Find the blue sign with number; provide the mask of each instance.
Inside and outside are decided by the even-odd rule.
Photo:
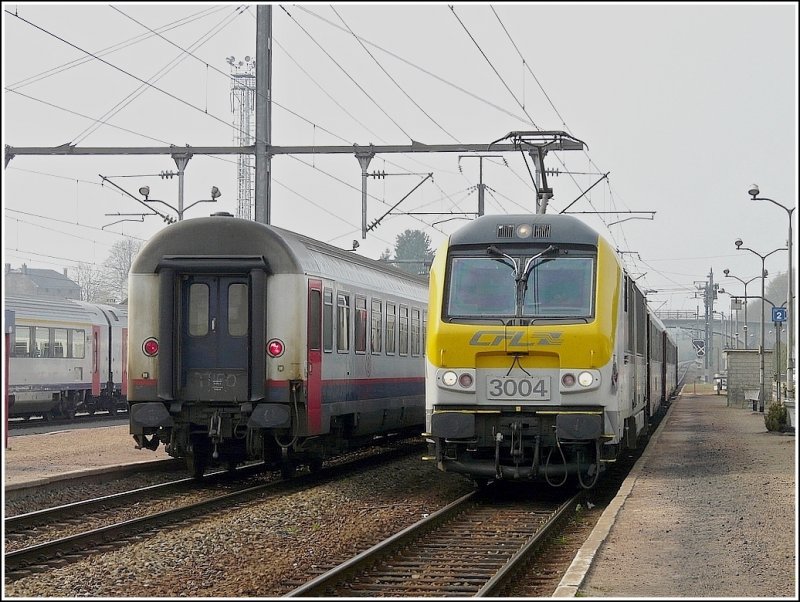
[[[785,322],[787,319],[787,309],[780,307],[772,307],[772,322]]]

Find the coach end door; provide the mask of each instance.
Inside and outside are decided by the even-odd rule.
[[[185,278],[181,291],[181,347],[182,353],[181,382],[184,400],[243,401],[248,400],[248,340],[249,306],[248,280],[246,276],[191,275]]]

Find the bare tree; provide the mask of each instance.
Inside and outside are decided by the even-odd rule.
[[[81,262],[75,267],[69,269],[70,278],[80,287],[80,300],[93,302],[106,300],[108,294],[105,289],[105,279],[103,271],[95,265],[90,263]]]
[[[126,238],[115,243],[112,247],[108,257],[103,263],[104,271],[104,280],[108,294],[108,301],[120,303],[128,298],[128,274],[135,258],[144,243],[130,238]]]

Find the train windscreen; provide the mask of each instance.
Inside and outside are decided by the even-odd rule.
[[[455,256],[450,258],[445,309],[445,318],[509,318],[513,317],[536,318],[591,318],[593,313],[595,259],[591,256],[569,256],[543,257],[530,261],[533,256],[499,257],[485,256]]]

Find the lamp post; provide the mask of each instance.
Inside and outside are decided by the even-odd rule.
[[[754,277],[747,281],[745,281],[738,277],[730,274],[730,270],[727,268],[723,270],[724,275],[727,277],[733,278],[743,283],[744,287],[744,296],[747,297],[747,285],[751,282],[761,277],[762,276],[758,276]],[[747,313],[747,303],[745,300],[744,311],[744,327],[743,325],[745,344],[745,349],[748,349],[748,341],[747,332],[748,328]]]
[[[164,201],[155,199],[149,199],[150,190],[149,186],[143,186],[138,189],[140,194],[145,197],[144,202],[147,203],[160,203],[165,205],[177,213],[179,222],[183,220],[183,214],[190,208],[199,203],[206,202],[215,202],[222,194],[216,186],[212,186],[210,194],[211,194],[211,199],[202,199],[190,204],[184,208],[181,201],[177,209],[172,205]]]
[[[759,412],[763,413],[765,405],[764,380],[764,374],[765,370],[764,361],[764,345],[765,323],[764,309],[765,289],[765,280],[767,273],[765,266],[765,261],[768,256],[778,251],[787,250],[787,247],[781,247],[763,255],[748,247],[742,247],[743,243],[742,239],[736,239],[735,244],[737,250],[748,250],[762,259],[761,316],[761,330],[759,350],[760,361],[759,380],[759,388],[760,392],[759,397]]]
[[[792,213],[796,207],[789,208],[778,202],[772,199],[760,196],[759,186],[754,183],[747,193],[751,195],[752,200],[759,200],[768,201],[784,209],[787,213],[789,223],[788,236],[788,282],[787,305],[787,318],[786,322],[787,332],[787,398],[794,398],[794,332],[793,328],[794,320],[794,298],[792,264]]]

